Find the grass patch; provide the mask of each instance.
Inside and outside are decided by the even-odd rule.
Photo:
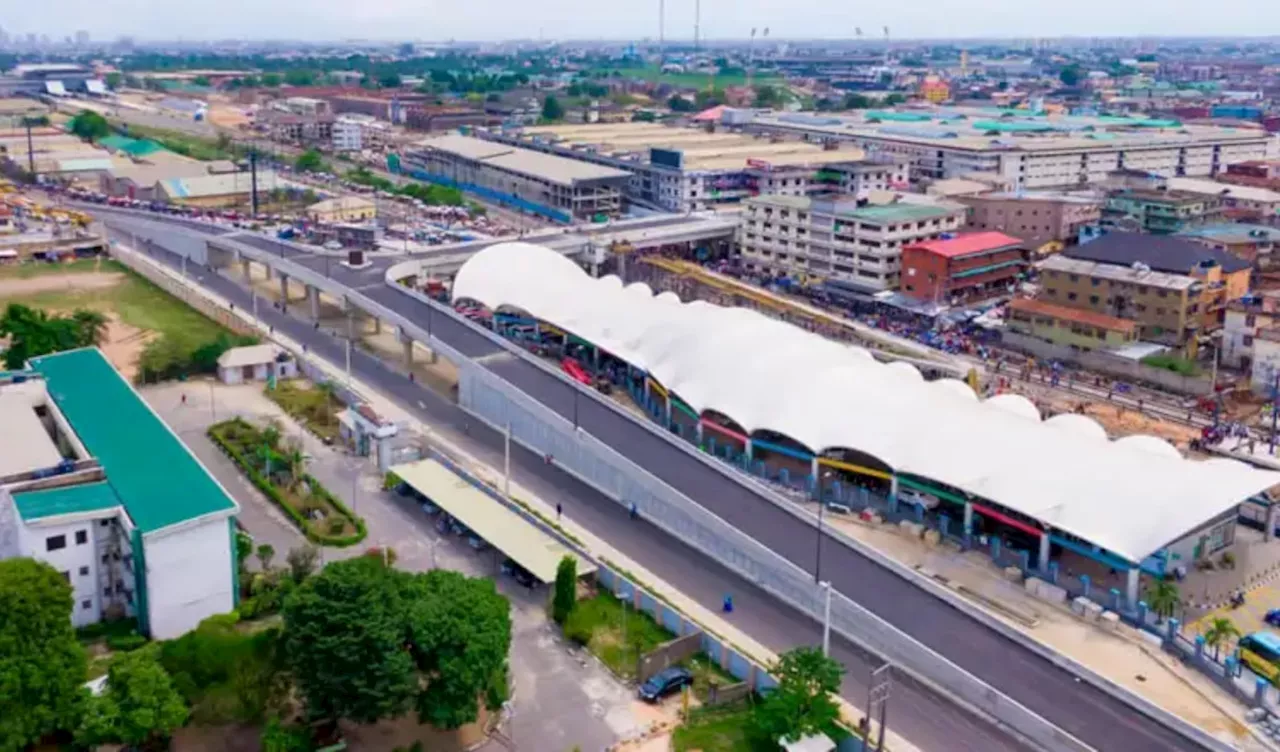
[[[338,424],[337,414],[344,407],[328,385],[304,385],[293,382],[281,382],[273,389],[265,389],[265,395],[279,406],[289,415],[326,443],[333,443],[338,437]]]
[[[119,638],[137,634],[137,622],[135,618],[127,618],[118,620],[97,622],[76,629],[76,637],[82,645],[88,645],[111,638]]]
[[[0,265],[0,279],[27,279],[49,275],[97,272],[124,272],[127,268],[118,262],[107,259],[88,258],[59,263],[33,262],[9,265]]]
[[[342,502],[305,470],[300,461],[285,447],[280,446],[278,435],[273,439],[267,432],[239,418],[211,425],[207,434],[245,473],[257,488],[265,494],[291,518],[311,541],[318,544],[342,547],[354,545],[366,538],[367,530],[364,521],[349,510]]]
[[[1142,363],[1149,366],[1166,370],[1188,377],[1194,377],[1200,375],[1200,368],[1194,361],[1168,354],[1155,354],[1140,359]]]
[[[751,718],[752,707],[749,700],[716,707],[702,707],[691,710],[687,721],[673,731],[671,743],[673,752],[748,752],[754,748],[748,738],[747,731]]]
[[[635,679],[638,658],[676,636],[656,622],[646,613],[626,605],[607,591],[600,591],[592,598],[579,601],[564,624],[564,633],[571,640],[583,645],[617,675],[626,679]]]
[[[709,694],[709,689],[712,684],[722,687],[740,683],[740,681],[705,654],[700,652],[682,663],[690,671],[694,678],[693,694],[701,700],[705,700]]]
[[[128,136],[138,139],[148,139],[156,142],[168,150],[200,161],[233,160],[241,155],[235,144],[215,138],[206,138],[178,131],[130,124],[128,128]]]

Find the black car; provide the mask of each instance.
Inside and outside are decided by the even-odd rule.
[[[638,694],[641,699],[651,703],[656,702],[668,695],[679,691],[686,686],[692,686],[694,681],[692,674],[683,667],[675,666],[663,670],[649,678],[639,687]]]
[[[502,572],[512,577],[518,584],[531,589],[537,586],[538,582],[534,576],[524,568],[510,559],[506,559],[502,566]]]

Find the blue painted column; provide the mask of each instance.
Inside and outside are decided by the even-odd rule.
[[[1138,602],[1139,593],[1140,571],[1136,566],[1128,570],[1126,574],[1127,578],[1126,583],[1126,596],[1128,604],[1133,604]]]
[[[1042,531],[1040,541],[1038,561],[1037,567],[1042,573],[1047,572],[1049,568],[1051,545],[1048,531]]]
[[[973,525],[973,507],[971,502],[966,501],[963,510],[963,534],[965,539],[966,547],[968,546],[972,535]]]
[[[898,477],[895,475],[890,476],[890,488],[889,497],[892,508],[896,508],[896,502],[898,497],[899,487]]]
[[[744,443],[744,453],[748,460],[754,459],[753,455],[752,442],[748,437]],[[765,471],[762,471],[761,476],[765,475]]]
[[[1256,677],[1254,697],[1256,703],[1261,704],[1263,703],[1269,682],[1267,679],[1260,677]]]
[[[822,496],[822,485],[820,471],[820,467],[816,456],[811,458],[810,469],[810,473],[813,480],[812,485],[812,494],[821,504]]]
[[[1091,587],[1091,580],[1088,574],[1082,574],[1079,578],[1083,587],[1083,597],[1088,598],[1090,597]]]

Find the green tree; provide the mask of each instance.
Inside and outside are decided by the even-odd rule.
[[[393,73],[389,73],[379,77],[378,82],[381,87],[386,88],[397,88],[401,86],[402,82],[400,75]]]
[[[166,740],[187,720],[187,707],[168,674],[158,660],[153,650],[139,650],[115,655],[108,670],[106,688],[102,694],[89,700],[81,727],[77,734],[77,741],[86,745],[98,745],[110,743],[131,745],[145,749],[164,749]]]
[[[481,701],[498,706],[505,694],[511,631],[509,604],[496,590],[492,580],[468,578],[455,572],[440,571],[411,575],[383,565],[382,556],[363,556],[335,563],[308,579],[287,599],[283,610],[286,658],[310,719],[332,722],[343,719],[366,723],[393,716],[415,706],[420,719],[441,728],[454,728],[477,719]]]
[[[884,98],[883,103],[888,106],[893,106],[907,102],[906,101],[906,97],[899,93],[891,93]]]
[[[1059,78],[1065,86],[1072,87],[1077,86],[1082,80],[1084,76],[1084,72],[1080,65],[1073,63],[1062,68],[1059,73]]]
[[[777,681],[777,686],[755,709],[752,720],[752,730],[761,742],[774,747],[780,738],[792,741],[812,734],[830,732],[839,717],[839,708],[832,696],[839,691],[844,670],[840,663],[824,655],[820,649],[811,647],[800,647],[782,654],[769,672]]]
[[[1159,578],[1147,592],[1146,601],[1151,610],[1162,618],[1170,618],[1181,602],[1181,596],[1177,585],[1163,578]]]
[[[783,102],[783,93],[778,87],[770,85],[759,85],[754,88],[755,96],[755,105],[762,108],[775,108],[781,106]]]
[[[324,172],[329,171],[321,153],[317,150],[313,149],[309,149],[297,157],[294,165],[296,170],[300,172]]]
[[[564,108],[555,96],[550,94],[545,97],[542,108],[542,119],[548,122],[556,122],[562,120],[565,115]]]
[[[105,79],[104,79],[107,86],[112,89],[118,89],[124,81],[124,75],[118,72],[111,72],[106,74]]]
[[[87,141],[95,141],[110,134],[111,128],[105,117],[98,113],[87,110],[82,110],[73,117],[69,123],[70,131],[77,136]]]
[[[1213,651],[1215,661],[1218,657],[1222,646],[1233,640],[1237,640],[1242,636],[1240,631],[1230,619],[1221,617],[1213,618],[1208,628],[1204,633],[1205,642]]]
[[[286,600],[283,610],[286,660],[310,718],[335,724],[340,718],[367,724],[408,711],[418,688],[418,678],[411,653],[404,649],[407,640],[400,574],[365,556],[333,563],[305,582]]]
[[[211,86],[211,82],[207,75],[201,75],[195,77],[191,82],[196,86],[207,87]]]
[[[0,336],[8,335],[10,339],[9,347],[4,353],[5,367],[12,370],[24,367],[28,359],[51,353],[97,344],[105,331],[106,319],[101,313],[81,309],[74,312],[70,317],[49,315],[43,310],[30,308],[20,304],[8,304],[0,318]]]
[[[313,86],[316,82],[316,76],[313,71],[300,69],[294,69],[285,72],[282,82],[290,86]]]
[[[26,558],[0,560],[0,709],[0,750],[21,750],[51,732],[75,727],[83,703],[86,660],[84,652],[76,639],[70,620],[73,604],[72,590],[66,579],[49,565]]]
[[[871,99],[863,95],[855,93],[850,93],[844,98],[843,105],[843,109],[868,109],[874,106]]]
[[[576,558],[566,555],[559,562],[556,573],[552,611],[555,622],[563,625],[576,604],[577,596],[577,581]]]
[[[694,110],[694,105],[691,101],[680,95],[672,95],[667,102],[667,106],[674,112],[688,112]]]
[[[493,579],[469,578],[459,573],[445,570],[434,570],[427,573],[414,575],[407,583],[408,630],[410,650],[425,687],[417,696],[416,705],[419,719],[438,728],[453,729],[477,720],[481,699],[486,697],[490,710],[496,710],[506,696],[511,629],[510,603],[497,591]]]
[[[275,554],[275,548],[269,543],[259,544],[255,552],[260,564],[261,568],[264,572],[271,569],[271,564]]]
[[[291,548],[286,556],[286,560],[291,576],[295,582],[300,584],[315,572],[319,561],[319,549],[315,546],[308,543],[297,547]]]
[[[271,88],[275,88],[280,86],[282,82],[282,78],[280,74],[276,73],[264,73],[261,77],[260,82],[263,87]]]

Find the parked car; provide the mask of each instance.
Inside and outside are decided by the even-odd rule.
[[[537,586],[538,582],[533,575],[513,560],[508,558],[503,562],[501,570],[504,574],[511,576],[518,584],[531,589]]]
[[[686,668],[674,666],[663,670],[652,676],[641,685],[638,690],[638,696],[644,701],[654,703],[669,695],[679,691],[685,687],[693,685],[693,676]]]
[[[470,533],[467,537],[467,543],[474,551],[482,551],[488,548],[488,543],[474,533]]]
[[[421,504],[421,508],[424,513],[428,515],[436,515],[440,510],[438,506],[429,501],[423,501]]]

